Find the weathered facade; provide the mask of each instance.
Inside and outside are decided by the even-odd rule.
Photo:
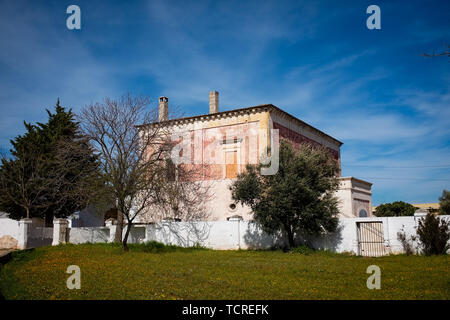
[[[209,220],[221,221],[238,216],[245,220],[252,220],[252,214],[249,208],[233,202],[229,188],[232,182],[248,163],[256,164],[275,140],[275,129],[279,138],[288,140],[298,149],[302,143],[325,146],[340,165],[340,147],[343,143],[271,104],[262,105],[219,112],[219,93],[213,90],[209,95],[209,114],[168,120],[168,97],[159,98],[159,125],[170,126],[171,130],[183,136],[183,143],[189,143],[180,154],[193,166],[199,170],[202,181],[210,186],[211,197],[205,205],[209,213]],[[341,187],[337,194],[340,201],[341,217],[357,217],[361,215],[371,216],[371,184],[362,180],[351,178],[341,178]],[[148,222],[149,218],[142,214],[138,221]],[[145,131],[146,124],[139,126]]]

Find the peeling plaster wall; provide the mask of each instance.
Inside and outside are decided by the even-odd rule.
[[[243,171],[247,163],[257,163],[262,154],[270,144],[270,129],[279,129],[280,139],[286,139],[294,143],[297,147],[303,142],[307,142],[322,145],[328,148],[340,165],[340,142],[320,131],[276,109],[270,108],[257,108],[252,110],[239,111],[232,113],[211,115],[209,116],[176,121],[170,124],[174,131],[180,133],[189,133],[191,141],[195,142],[190,145],[189,155],[191,163],[190,167],[198,169],[204,181],[210,181],[211,189],[211,198],[205,205],[209,214],[209,220],[216,221],[223,221],[234,215],[239,215],[246,220],[252,220],[250,208],[238,204],[235,209],[230,208],[233,202],[228,188],[235,176]],[[356,210],[367,207],[368,216],[371,216],[371,196],[370,185],[364,182],[360,185],[352,180],[348,186],[346,181],[341,181],[341,188],[336,194],[340,202],[340,217],[353,217],[358,216]],[[227,166],[227,156],[231,152],[237,153],[232,155],[237,163],[235,167]],[[256,144],[246,138],[259,129],[256,145],[252,150],[250,146]],[[137,220],[143,222],[154,222],[149,215],[143,215]],[[229,142],[234,136],[243,137],[241,141]],[[219,143],[226,137],[227,143]],[[215,159],[220,162],[210,164]]]

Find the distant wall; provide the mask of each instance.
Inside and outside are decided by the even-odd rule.
[[[91,206],[84,209],[68,218],[69,223],[69,227],[102,227],[105,225],[104,220],[104,213],[99,213],[95,208]]]
[[[79,219],[81,220],[83,228],[84,227],[102,227],[105,225],[104,222],[104,214],[101,214],[96,211],[94,207],[89,207],[84,209],[79,212]]]
[[[86,243],[86,242],[93,243],[104,243],[108,242],[110,234],[110,229],[105,227],[78,227],[74,228],[68,228],[66,238],[67,236],[67,242],[75,244]]]

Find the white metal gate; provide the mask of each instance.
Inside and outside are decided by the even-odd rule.
[[[382,256],[386,254],[385,246],[384,242],[383,221],[372,221],[370,222],[357,222],[358,235],[358,239],[359,255],[373,257]]]

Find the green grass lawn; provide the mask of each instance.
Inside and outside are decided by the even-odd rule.
[[[132,245],[129,252],[123,252],[119,246],[108,244],[86,244],[39,248],[30,252],[17,252],[12,260],[0,269],[0,290],[5,299],[450,299],[449,256],[390,256],[378,258],[367,258],[320,252],[315,252],[308,255],[297,253],[285,253],[281,251],[220,251],[201,249],[184,249],[151,245]],[[366,270],[369,265],[378,265],[381,269],[381,290],[369,290],[366,286],[367,275]],[[69,276],[66,272],[68,265],[78,265],[81,270],[81,289],[67,290],[66,281]]]

